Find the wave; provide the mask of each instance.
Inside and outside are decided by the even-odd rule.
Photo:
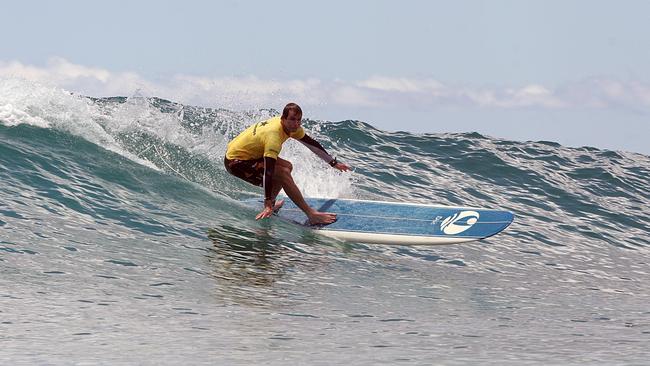
[[[307,196],[361,198],[502,208],[512,210],[519,219],[510,232],[521,239],[537,241],[552,246],[610,245],[632,249],[647,246],[650,194],[650,158],[640,154],[586,148],[568,148],[552,142],[520,142],[497,139],[475,133],[453,134],[414,134],[406,132],[386,132],[360,121],[334,122],[306,119],[304,125],[326,148],[354,167],[354,173],[345,175],[332,170],[298,144],[288,141],[282,155],[295,163],[295,179]],[[3,171],[11,185],[33,190],[40,184],[69,192],[47,196],[76,207],[79,214],[88,214],[87,210],[100,211],[121,197],[96,195],[91,188],[98,178],[110,184],[123,183],[120,189],[130,193],[147,192],[140,200],[149,201],[148,195],[175,197],[180,201],[192,200],[187,196],[198,190],[220,201],[260,194],[256,189],[227,175],[221,165],[227,142],[247,125],[278,113],[272,109],[241,112],[183,105],[158,98],[148,98],[137,94],[130,97],[90,98],[40,86],[4,83],[0,109]],[[15,172],[34,175],[19,182]],[[169,183],[153,187],[151,180]],[[73,166],[83,179],[68,170]],[[179,193],[174,186],[183,187]]]

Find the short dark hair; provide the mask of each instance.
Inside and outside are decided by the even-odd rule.
[[[287,118],[290,111],[292,111],[296,114],[298,114],[302,115],[302,111],[301,107],[297,104],[292,102],[293,103],[288,103],[284,108],[282,114],[282,119],[286,119]]]

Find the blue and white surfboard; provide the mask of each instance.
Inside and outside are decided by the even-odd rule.
[[[318,226],[310,225],[306,216],[290,199],[285,199],[284,205],[276,214],[281,218],[296,224],[316,230],[322,234],[342,240],[355,242],[385,244],[410,245],[418,244],[423,245],[450,244],[479,240],[499,233],[513,222],[514,216],[512,212],[468,207],[457,207],[346,199],[326,199],[306,198],[307,203],[319,211],[337,213],[337,221],[328,225]],[[263,204],[261,199],[243,200],[246,205],[261,210]]]

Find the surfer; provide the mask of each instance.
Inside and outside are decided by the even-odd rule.
[[[296,103],[289,103],[284,108],[281,116],[277,116],[255,124],[243,131],[229,143],[224,161],[224,165],[229,173],[254,185],[264,187],[264,208],[255,218],[260,219],[269,217],[282,206],[283,201],[275,202],[277,196],[282,188],[287,195],[307,216],[311,224],[328,224],[336,221],[336,215],[332,213],[320,212],[308,205],[305,201],[291,174],[293,168],[290,162],[279,157],[283,143],[290,137],[299,141],[332,167],[342,172],[349,171],[350,167],[329,155],[319,142],[308,136],[301,126],[302,116],[302,109]]]

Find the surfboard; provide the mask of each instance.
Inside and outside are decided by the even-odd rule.
[[[507,211],[468,207],[443,206],[411,203],[389,202],[349,199],[305,198],[307,203],[319,211],[337,213],[337,221],[327,225],[310,225],[306,215],[289,199],[285,197],[285,204],[274,214],[284,220],[316,231],[321,234],[346,241],[363,243],[405,245],[432,245],[461,243],[484,239],[501,232],[513,222],[514,214]],[[261,210],[263,206],[263,199],[247,199],[242,201],[247,206]]]

